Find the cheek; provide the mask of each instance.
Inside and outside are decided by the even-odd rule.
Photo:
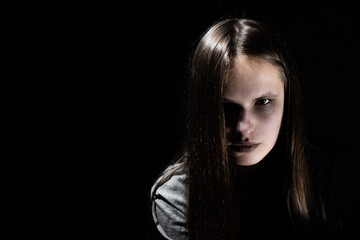
[[[258,125],[258,131],[257,133],[263,136],[268,140],[272,139],[275,140],[277,139],[280,130],[282,119],[282,111],[277,111],[265,117],[264,116],[259,120]]]

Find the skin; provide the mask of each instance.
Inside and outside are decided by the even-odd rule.
[[[242,166],[249,166],[259,163],[273,148],[278,138],[283,115],[284,101],[284,84],[278,67],[266,61],[258,59],[239,56],[236,60],[233,72],[225,84],[223,94],[223,98],[226,126],[225,126],[229,157],[236,164]]]

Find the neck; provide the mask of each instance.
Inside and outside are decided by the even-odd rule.
[[[253,191],[270,191],[275,188],[273,187],[278,185],[278,180],[280,176],[274,160],[270,158],[265,158],[258,163],[254,165],[248,166],[240,166],[238,165],[234,166],[234,173],[236,185],[241,188],[247,189],[252,192]]]

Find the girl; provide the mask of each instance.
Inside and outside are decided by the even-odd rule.
[[[314,236],[321,230],[326,217],[321,198],[311,176],[312,165],[309,160],[307,147],[301,123],[301,113],[300,90],[295,68],[284,44],[277,33],[269,26],[255,20],[247,19],[227,18],[214,23],[201,37],[191,59],[188,70],[187,81],[185,144],[151,188],[151,208],[154,225],[165,239],[249,239],[269,239],[295,239]]]

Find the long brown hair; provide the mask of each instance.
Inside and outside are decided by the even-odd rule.
[[[217,22],[206,31],[199,40],[190,59],[187,77],[187,92],[185,142],[187,155],[186,162],[189,172],[188,226],[190,239],[232,239],[236,237],[237,221],[237,213],[233,198],[233,185],[231,181],[231,166],[228,160],[224,129],[225,124],[222,99],[224,83],[233,67],[235,58],[241,54],[250,57],[263,59],[279,67],[282,73],[285,87],[285,101],[282,127],[276,147],[282,151],[283,159],[281,163],[285,173],[284,184],[286,191],[286,201],[289,214],[296,225],[304,226],[309,225],[313,218],[321,216],[321,208],[314,206],[315,193],[310,182],[309,168],[306,153],[306,142],[303,133],[301,118],[301,94],[295,66],[285,45],[278,34],[269,26],[255,20],[247,19],[228,18]],[[320,209],[319,213],[313,213]]]

